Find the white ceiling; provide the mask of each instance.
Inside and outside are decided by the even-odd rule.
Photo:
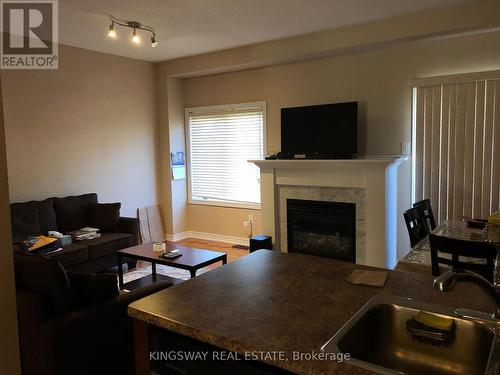
[[[59,0],[59,33],[60,43],[149,61],[161,61],[298,35],[411,13],[433,8],[461,4],[472,0]],[[110,15],[122,20],[134,20],[153,27],[160,45],[156,48],[150,48],[149,35],[145,33],[141,35],[143,41],[140,46],[130,43],[131,29],[117,28],[118,37],[115,41],[106,36]]]

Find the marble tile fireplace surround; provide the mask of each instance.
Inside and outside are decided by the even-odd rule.
[[[356,244],[356,264],[388,268],[394,268],[397,261],[397,168],[403,158],[381,157],[350,160],[251,160],[260,168],[261,182],[261,195],[262,233],[273,237],[274,248],[288,253],[287,226],[287,199],[295,199],[315,201],[354,203],[356,207],[355,222]]]

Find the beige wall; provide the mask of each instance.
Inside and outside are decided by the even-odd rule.
[[[173,201],[172,194],[171,177],[169,173],[170,163],[169,119],[168,110],[168,101],[167,76],[163,73],[161,65],[155,65],[156,85],[157,115],[157,144],[159,148],[158,157],[158,181],[160,188],[160,198],[159,202],[161,206],[162,211],[165,234],[173,234],[173,227],[174,223],[173,216]]]
[[[0,357],[0,374],[20,374],[20,370],[16,310],[13,264],[11,246],[11,237],[9,207],[9,201],[6,156],[4,130],[3,111],[2,99],[0,94],[0,286],[0,299],[1,303],[0,316]]]
[[[154,64],[67,46],[60,46],[59,70],[34,70],[2,71],[9,182],[11,202],[92,192],[97,192],[101,202],[121,201],[123,215],[135,216],[137,207],[145,206],[157,203],[157,174],[156,108]]]
[[[355,100],[359,102],[359,150],[361,154],[400,154],[400,143],[411,141],[411,91],[408,83],[410,78],[496,69],[500,69],[500,32],[492,33],[429,41],[414,42],[372,51],[225,74],[184,79],[184,106],[189,107],[266,100],[267,104],[267,123],[268,151],[280,151],[280,107]],[[248,210],[188,205],[188,229],[244,237],[244,232],[241,222],[247,219]],[[408,164],[401,170],[403,186],[399,198],[400,207],[409,204],[409,169]],[[257,233],[259,229],[259,215],[254,212]]]
[[[253,215],[254,224],[253,229],[253,234],[260,234],[261,226],[261,219],[260,210],[245,209],[189,204],[188,207],[188,230],[242,238],[246,238],[247,234],[247,230],[243,226],[243,221],[248,220],[248,215]]]
[[[411,91],[408,80],[417,77],[496,69],[500,68],[500,49],[494,47],[500,44],[500,32],[487,34],[433,41],[409,43],[405,45],[374,51],[239,72],[188,79],[184,80],[184,103],[186,107],[267,100],[267,131],[268,151],[280,151],[280,107],[307,105],[355,100],[359,102],[359,138],[360,154],[400,154],[400,143],[411,139]]]
[[[170,152],[185,152],[185,137],[184,114],[184,108],[182,90],[182,80],[178,78],[168,78],[168,95],[169,139]],[[173,225],[172,234],[176,234],[181,233],[187,230],[187,184],[186,179],[171,180],[172,198],[172,205]],[[169,157],[169,172],[171,165],[171,160]]]

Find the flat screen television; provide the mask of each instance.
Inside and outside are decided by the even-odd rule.
[[[304,155],[308,158],[352,158],[357,152],[357,102],[338,103],[288,108],[281,108],[281,149],[282,153],[291,157],[298,154]]]

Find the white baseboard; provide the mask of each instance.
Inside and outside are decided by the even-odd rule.
[[[247,238],[223,235],[210,233],[194,231],[187,231],[179,233],[173,235],[171,234],[166,234],[165,237],[167,241],[179,241],[183,239],[190,238],[194,238],[198,239],[216,241],[245,246],[249,246],[249,239]]]
[[[173,242],[181,240],[190,237],[189,235],[189,231],[185,231],[185,232],[178,233],[173,235],[171,234],[165,234],[165,239],[168,241],[173,241]]]

